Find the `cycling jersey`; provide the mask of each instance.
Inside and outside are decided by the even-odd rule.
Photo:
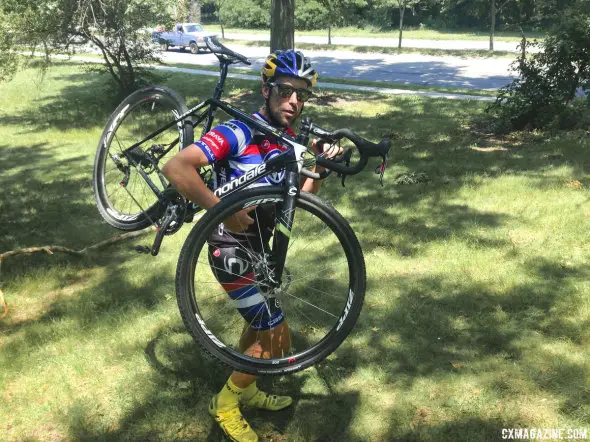
[[[244,123],[237,120],[231,120],[214,128],[195,143],[205,154],[210,164],[215,164],[214,183],[214,190],[231,180],[240,177],[250,170],[289,149],[277,143],[276,137],[265,135],[251,129]],[[280,185],[284,179],[284,170],[267,176],[251,186],[270,185]],[[260,114],[255,112],[254,117],[269,122]],[[286,133],[291,136],[296,136],[291,129],[287,129]]]
[[[256,207],[249,215],[256,221],[241,233],[228,232],[222,224],[209,238],[209,262],[213,272],[242,316],[254,330],[265,330],[275,327],[284,320],[284,315],[277,300],[260,292],[250,257],[246,251],[250,250],[256,253],[264,253],[269,251],[269,241],[274,230],[275,208],[274,203]],[[234,179],[238,178],[254,168],[289,149],[278,144],[276,137],[262,134],[238,120],[231,120],[214,128],[195,143],[206,156],[214,171],[213,190]],[[285,172],[281,171],[262,178],[251,186],[279,185],[284,181]],[[269,122],[260,114],[255,112],[254,117]],[[286,129],[287,134],[294,137],[294,132],[290,129]]]
[[[266,135],[251,129],[243,122],[236,120],[231,120],[214,128],[195,143],[205,154],[210,164],[214,165],[214,177],[212,186],[214,190],[231,180],[238,178],[263,163],[289,149],[278,144],[276,137]],[[256,221],[242,233],[228,235],[222,224],[215,234],[211,236],[209,243],[219,246],[243,245],[258,250],[262,249],[265,240],[259,235],[271,237],[267,232],[274,230],[274,206],[268,206],[262,207],[257,207],[255,212],[250,216]],[[255,183],[250,186],[279,185],[284,181],[285,172],[281,171],[269,175]],[[269,122],[259,113],[254,113],[253,117]],[[294,137],[294,132],[290,129],[286,129],[287,134]]]

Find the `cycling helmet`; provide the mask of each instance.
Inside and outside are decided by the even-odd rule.
[[[277,76],[282,75],[306,80],[311,87],[315,86],[318,76],[311,63],[301,52],[291,49],[289,50],[278,50],[267,57],[261,71],[261,75],[263,83],[271,81]]]

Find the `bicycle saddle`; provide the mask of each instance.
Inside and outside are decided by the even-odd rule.
[[[205,38],[205,42],[210,51],[216,55],[221,61],[226,61],[230,63],[235,63],[239,62],[243,63],[247,65],[251,65],[251,62],[244,56],[235,52],[221,44],[215,36],[209,36]]]

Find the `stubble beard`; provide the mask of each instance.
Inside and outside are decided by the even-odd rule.
[[[282,120],[280,112],[274,112],[271,108],[270,104],[270,100],[268,97],[265,101],[265,112],[267,117],[272,125],[277,128],[284,129],[289,128],[289,123],[281,121]]]

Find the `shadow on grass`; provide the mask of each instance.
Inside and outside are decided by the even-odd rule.
[[[9,148],[9,146],[0,146],[0,161],[7,166],[0,174],[3,190],[0,196],[0,222],[5,230],[0,240],[0,252],[26,247],[53,245],[60,245],[76,249],[86,246],[105,238],[112,231],[102,224],[93,200],[91,178],[92,170],[88,168],[88,158],[85,154],[65,159],[57,160],[53,159],[51,145],[37,144],[27,148]]]

